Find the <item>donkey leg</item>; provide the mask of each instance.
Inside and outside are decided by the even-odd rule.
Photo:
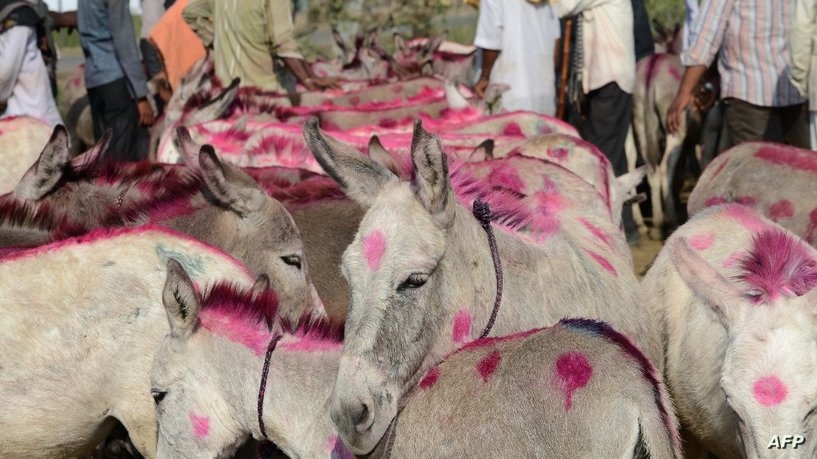
[[[649,237],[654,240],[662,241],[662,228],[664,221],[662,198],[662,173],[660,167],[651,167],[648,173],[647,178],[650,189],[650,197],[652,208],[652,225],[649,230]]]
[[[636,167],[638,152],[636,146],[632,123],[629,127],[625,143],[625,152],[627,159],[628,171],[633,171]],[[640,234],[647,234],[647,228],[640,208],[640,204],[636,202],[637,203],[632,204],[632,210],[633,218]]]
[[[667,137],[667,149],[662,160],[662,177],[664,181],[664,185],[662,189],[665,211],[665,225],[667,229],[671,231],[680,224],[677,208],[679,204],[680,196],[680,181],[683,176],[683,171],[679,164],[681,164],[683,138],[676,135],[671,135]]]

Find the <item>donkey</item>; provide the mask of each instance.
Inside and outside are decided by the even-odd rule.
[[[324,309],[311,283],[299,232],[291,216],[280,202],[267,196],[264,190],[239,168],[221,162],[209,146],[202,147],[198,158],[199,170],[177,173],[178,168],[146,164],[147,169],[159,172],[158,176],[135,174],[142,179],[121,178],[104,163],[89,165],[87,170],[103,172],[97,180],[71,180],[70,173],[77,173],[76,161],[71,161],[64,130],[55,134],[64,140],[47,147],[40,159],[18,185],[16,195],[34,201],[39,208],[61,209],[64,215],[78,215],[83,218],[69,219],[69,223],[81,224],[85,231],[100,227],[132,226],[152,223],[180,231],[227,251],[243,261],[255,272],[265,274],[283,287],[279,290],[296,316],[304,309]],[[27,243],[9,245],[31,245],[31,234],[25,234]],[[59,236],[53,234],[38,243],[45,243]],[[98,157],[91,153],[91,158],[79,159],[80,164]],[[68,235],[81,234],[72,227]],[[94,177],[95,172],[84,175]]]
[[[728,202],[734,202],[752,207],[780,225],[801,237],[808,243],[817,248],[817,189],[815,185],[817,178],[817,159],[814,152],[783,145],[760,142],[752,142],[739,145],[721,154],[706,168],[689,197],[688,210],[691,216],[707,207]]]
[[[149,392],[149,373],[153,356],[167,330],[167,321],[160,303],[168,259],[174,259],[183,265],[198,285],[205,285],[221,278],[249,288],[254,280],[247,268],[220,250],[166,230],[146,228],[94,232],[80,239],[73,239],[8,255],[0,260],[0,364],[0,457],[77,457],[91,450],[108,433],[117,419],[125,426],[139,453],[152,458],[156,447],[156,418]]]
[[[699,213],[670,237],[643,281],[645,294],[656,301],[662,312],[667,344],[666,380],[684,427],[703,446],[719,457],[816,457],[817,441],[808,435],[817,430],[814,401],[817,397],[817,321],[814,316],[817,298],[817,252],[797,237],[745,206],[731,204],[715,207]],[[778,435],[805,435],[805,443],[790,451],[771,450]]]
[[[504,261],[504,305],[490,333],[502,335],[552,324],[564,317],[581,316],[608,321],[636,340],[653,362],[662,363],[659,335],[639,293],[622,233],[605,217],[576,206],[568,195],[561,194],[549,177],[540,177],[546,185],[531,196],[521,196],[512,190],[495,190],[464,174],[449,174],[447,158],[438,139],[416,124],[411,152],[415,182],[412,186],[358,151],[324,134],[315,118],[303,127],[306,140],[321,165],[351,198],[367,209],[353,243],[344,252],[342,268],[351,290],[351,306],[346,325],[347,338],[333,398],[332,417],[345,440],[359,453],[369,452],[378,443],[397,412],[402,396],[443,356],[478,334],[488,321],[496,301],[494,257]],[[478,198],[489,202],[495,213],[497,251],[490,250],[482,226],[467,209]]]
[[[428,371],[409,396],[383,447],[391,457],[491,456],[496,457],[603,457],[632,457],[645,453],[654,458],[681,458],[677,422],[659,374],[633,343],[602,322],[567,319],[548,329],[538,329],[507,337],[477,340]],[[270,439],[291,457],[327,458],[352,457],[329,418],[333,380],[338,371],[342,348],[340,325],[307,317],[294,323],[278,318],[275,293],[242,291],[227,283],[218,283],[203,295],[197,292],[181,266],[169,264],[164,297],[170,331],[156,356],[151,378],[159,425],[158,458],[193,458],[228,457],[245,438]],[[263,428],[259,423],[259,387],[265,388],[262,403]],[[269,357],[268,380],[262,374],[266,353]],[[517,420],[509,430],[507,422],[510,411]],[[275,350],[267,354],[270,342]]]

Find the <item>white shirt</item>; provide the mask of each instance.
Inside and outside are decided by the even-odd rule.
[[[535,5],[523,0],[480,0],[478,25],[474,42],[475,46],[485,49],[497,50],[501,52],[491,71],[490,79],[491,83],[510,85],[510,89],[502,95],[502,107],[508,111],[527,110],[554,116],[556,108],[556,99],[555,76],[553,63],[555,42],[560,36],[559,21],[550,5],[544,3]]]
[[[635,61],[633,13],[631,0],[549,0],[558,10],[560,17],[574,16],[583,13],[583,87],[585,94],[614,82],[625,92],[632,94],[635,84]]]
[[[6,112],[0,114],[0,118],[27,115],[41,120],[53,127],[62,123],[51,89],[48,73],[40,51],[37,47],[37,37],[36,32],[33,28],[25,26],[15,26],[0,34],[0,56],[2,60],[0,67],[0,100],[7,100]]]

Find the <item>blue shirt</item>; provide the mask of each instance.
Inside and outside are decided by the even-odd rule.
[[[124,0],[78,0],[77,18],[81,44],[85,58],[85,82],[87,88],[95,88],[126,77],[131,94],[135,99],[146,97],[147,93],[146,75],[141,62],[128,1]]]

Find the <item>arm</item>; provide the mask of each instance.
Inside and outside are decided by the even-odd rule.
[[[504,17],[501,2],[494,0],[480,0],[479,14],[476,33],[474,41],[474,45],[482,50],[482,69],[480,78],[475,87],[475,91],[479,97],[483,97],[490,80],[490,75],[493,67],[501,52],[502,46],[502,41]]]
[[[202,41],[206,48],[211,48],[214,40],[214,33],[212,17],[213,11],[212,0],[191,0],[184,9],[182,14],[185,21]]]
[[[0,35],[0,53],[3,57],[3,65],[0,65],[0,114],[6,111],[6,101],[10,98],[17,83],[18,77],[24,60],[28,37],[34,31],[30,27],[18,26],[10,29]]]
[[[675,133],[680,125],[681,117],[689,105],[694,99],[695,90],[701,78],[706,72],[707,67],[712,63],[723,42],[728,21],[734,8],[734,0],[705,0],[701,10],[701,15],[696,21],[690,35],[690,48],[682,53],[681,60],[686,68],[678,92],[667,113],[667,128],[670,133]]]
[[[136,38],[132,20],[129,10],[128,2],[116,0],[108,0],[109,26],[112,36],[115,54],[125,74],[130,87],[137,100],[137,107],[139,111],[141,125],[150,125],[153,121],[153,113],[146,99],[147,95],[147,84],[145,72],[139,57],[139,53],[136,43]]]
[[[817,31],[817,3],[813,0],[797,0],[792,22],[789,31],[789,49],[791,62],[790,67],[790,79],[794,85],[803,96],[807,96],[807,91],[810,63],[813,53],[817,53],[811,46],[815,46],[812,41]]]

